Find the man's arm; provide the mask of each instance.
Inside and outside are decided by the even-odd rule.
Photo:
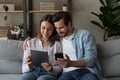
[[[27,41],[31,39],[31,37],[27,37],[24,41],[23,44],[22,48],[23,46],[23,50],[27,50],[26,49],[28,45],[27,46]]]
[[[68,55],[64,55],[66,56],[66,59],[61,59],[59,57],[56,61],[56,64],[60,65],[58,66],[67,67],[65,68],[70,67],[78,67],[82,68],[86,66],[86,61],[83,59],[78,60],[76,61],[70,60],[69,56]]]

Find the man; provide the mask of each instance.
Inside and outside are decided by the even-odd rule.
[[[58,64],[60,66],[64,67],[63,70],[64,73],[62,75],[59,79],[60,80],[100,80],[101,75],[99,63],[97,57],[97,53],[96,46],[94,38],[88,31],[84,30],[79,30],[72,27],[72,23],[71,16],[68,12],[66,12],[60,11],[62,12],[58,12],[53,15],[53,20],[56,30],[57,31],[59,36],[61,37],[61,41],[63,46],[63,52],[65,55],[65,59],[57,59],[56,64]]]
[[[93,36],[88,31],[84,30],[75,29],[72,25],[72,21],[71,16],[68,12],[61,11],[56,13],[53,16],[53,20],[56,30],[61,38],[60,40],[61,40],[63,47],[63,53],[65,56],[65,58],[63,59],[58,58],[56,61],[56,64],[63,67],[63,73],[59,80],[101,80],[101,72],[99,63],[97,57],[97,53],[95,41]]]

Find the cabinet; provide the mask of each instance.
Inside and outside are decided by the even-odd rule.
[[[61,11],[62,9],[63,4],[67,4],[68,6],[68,11],[70,11],[71,7],[71,0],[7,0],[10,1],[15,4],[15,10],[13,11],[7,11],[7,14],[11,14],[14,18],[11,19],[13,19],[11,23],[13,25],[14,25],[18,24],[23,23],[24,33],[24,38],[26,38],[28,36],[36,36],[37,32],[38,32],[39,22],[42,16],[46,14],[52,14],[56,12]],[[53,10],[40,10],[40,3],[43,2],[51,2],[55,4],[55,9]],[[6,12],[2,11],[0,11],[0,14],[6,14]]]
[[[26,12],[27,15],[24,16],[26,16],[26,20],[25,23],[26,21],[25,25],[27,26],[26,30],[27,28],[28,30],[28,26],[31,31],[29,35],[33,37],[37,35],[39,24],[39,22],[42,16],[44,16],[46,14],[54,14],[54,13],[62,10],[62,8],[63,4],[67,4],[68,6],[68,11],[70,11],[71,7],[71,0],[36,0],[38,1],[34,0],[28,0],[24,1],[25,5],[27,2],[28,5],[26,7],[27,11]],[[51,10],[47,9],[49,10],[40,10],[40,3],[43,2],[51,2],[55,4],[55,9]]]
[[[22,8],[23,4],[23,1],[21,0],[16,0],[18,1],[14,0],[0,0],[0,37],[7,37],[8,35],[9,30],[8,32],[9,28],[10,30],[10,24],[12,28],[11,28],[13,31],[13,27],[16,25],[19,25],[23,23],[23,6]],[[11,39],[17,39],[19,38],[15,38],[15,35],[11,35]],[[7,11],[5,10],[8,9]]]

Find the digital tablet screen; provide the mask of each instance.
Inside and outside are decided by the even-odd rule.
[[[31,50],[32,62],[33,65],[37,67],[40,67],[42,62],[48,62],[48,52],[40,51],[35,50]]]

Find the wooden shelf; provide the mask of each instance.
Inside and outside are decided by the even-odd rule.
[[[0,13],[23,13],[23,11],[21,10],[16,10],[14,11],[6,11],[8,12],[4,11],[0,11]]]
[[[27,12],[32,13],[47,13],[50,12],[48,13],[53,12],[57,12],[62,10],[32,10]]]
[[[2,26],[0,26],[0,37],[7,37],[8,29],[8,27]]]

